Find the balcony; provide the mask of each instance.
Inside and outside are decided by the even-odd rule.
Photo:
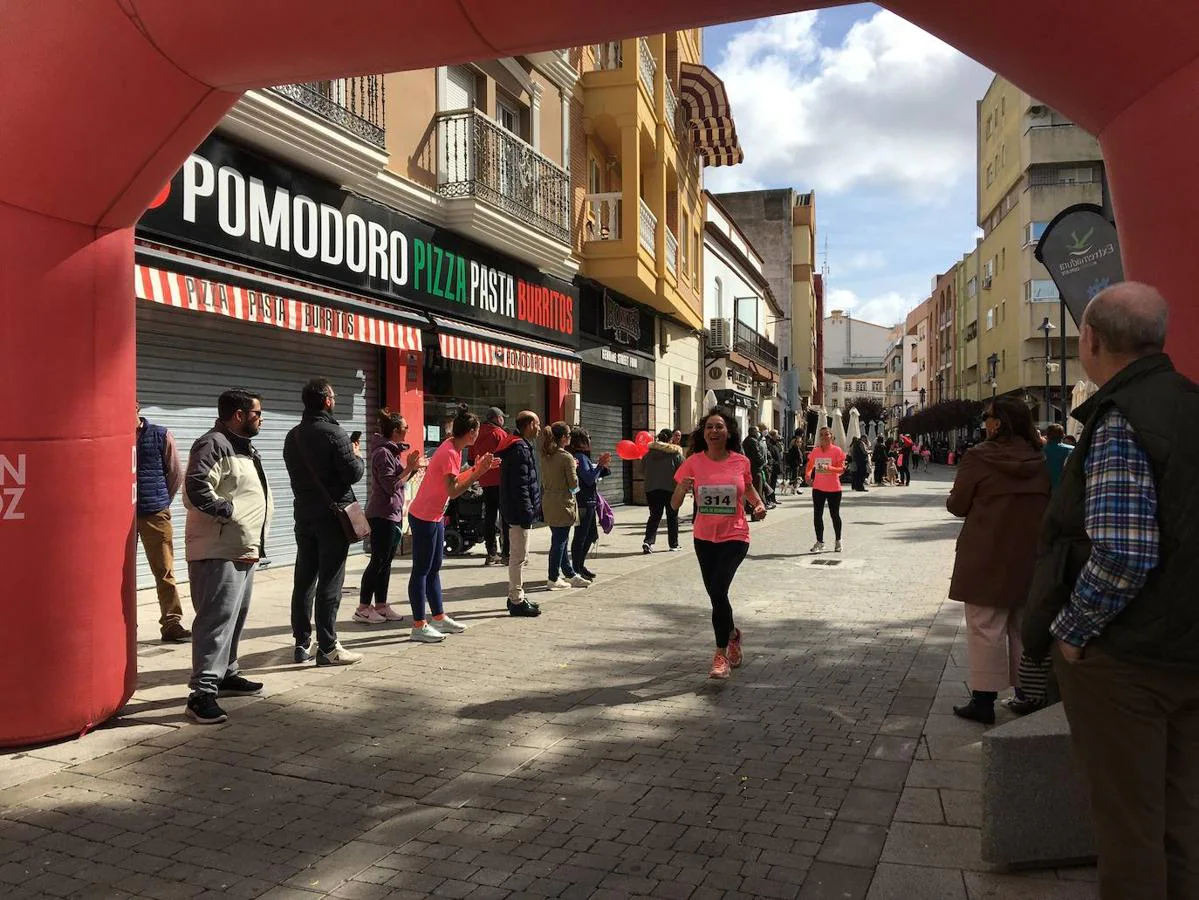
[[[586,196],[588,231],[586,239],[597,241],[617,241],[621,240],[622,192],[608,192],[606,193],[590,194]]]
[[[326,81],[277,85],[269,90],[345,129],[357,137],[381,149],[385,149],[384,92],[382,75],[369,75]]]
[[[436,118],[438,151],[438,193],[447,198],[475,197],[548,236],[566,244],[570,239],[570,178],[567,172],[518,137],[475,109],[437,114]]]
[[[644,198],[639,198],[639,237],[640,245],[651,257],[655,257],[655,238],[657,219]]]
[[[646,37],[638,38],[638,52],[639,74],[641,83],[651,98],[654,96],[654,81],[657,65]]]
[[[666,231],[666,267],[671,276],[677,278],[678,274],[678,260],[679,248],[678,239],[668,228]]]
[[[601,44],[593,45],[592,51],[595,62],[596,69],[602,71],[612,71],[621,69],[623,65],[623,46],[621,41],[613,41]]]
[[[769,367],[778,371],[778,346],[741,321],[735,321],[734,326],[733,350],[753,361]]]
[[[665,83],[665,117],[668,128],[676,135],[686,132],[686,128],[681,127],[681,122],[679,105],[676,92],[668,78]]]

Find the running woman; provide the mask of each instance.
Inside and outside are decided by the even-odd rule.
[[[709,678],[728,679],[732,669],[742,664],[741,630],[735,627],[729,593],[733,579],[749,548],[749,529],[744,510],[744,501],[748,497],[755,522],[765,518],[766,507],[753,485],[750,461],[741,452],[741,441],[735,420],[717,409],[706,416],[690,439],[691,454],[675,473],[676,486],[670,501],[676,511],[689,493],[694,493],[696,516],[693,531],[695,549],[705,587],[711,601],[716,647]]]
[[[442,442],[428,464],[425,477],[409,507],[408,514],[412,539],[412,566],[408,589],[413,618],[411,641],[433,643],[442,641],[447,633],[462,633],[467,628],[444,613],[440,577],[444,548],[444,514],[448,501],[459,496],[488,472],[499,466],[500,461],[489,453],[481,455],[471,468],[461,473],[462,451],[476,441],[480,426],[478,418],[463,404],[450,425],[451,437]],[[432,623],[426,620],[426,604],[433,614]]]
[[[811,549],[811,553],[824,553],[824,508],[827,503],[835,534],[835,552],[842,552],[842,521],[840,515],[842,492],[840,478],[845,470],[845,452],[833,443],[832,432],[828,427],[821,427],[818,433],[818,444],[809,454],[806,469],[807,478],[812,485],[814,519],[816,542]]]

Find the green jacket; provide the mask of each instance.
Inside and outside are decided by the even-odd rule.
[[[1023,628],[1025,648],[1033,658],[1045,658],[1053,641],[1049,629],[1061,608],[1068,602],[1077,580],[1090,555],[1091,547],[1085,527],[1085,464],[1095,429],[1113,406],[1128,419],[1153,468],[1157,496],[1161,559],[1142,589],[1090,644],[1116,658],[1132,664],[1199,672],[1199,456],[1199,386],[1177,373],[1167,355],[1156,354],[1131,363],[1072,414],[1086,425],[1075,449],[1067,458],[1061,481],[1043,521],[1039,537],[1037,557]]]
[[[1060,442],[1050,442],[1045,444],[1042,451],[1048,467],[1052,490],[1056,491],[1061,481],[1062,475],[1066,462],[1072,450],[1070,446]]]

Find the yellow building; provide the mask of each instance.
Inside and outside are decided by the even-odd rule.
[[[958,317],[962,396],[981,400],[993,394],[1015,394],[1038,408],[1037,417],[1040,423],[1053,422],[1060,399],[1061,325],[1059,295],[1046,270],[1034,258],[1035,245],[1049,221],[1064,208],[1079,202],[1103,203],[1103,164],[1098,142],[1086,132],[1002,78],[996,76],[977,108],[978,148],[977,196],[978,224],[984,234],[976,249],[964,262],[964,313]],[[1077,361],[1077,329],[1068,317],[1065,330],[1068,387],[1084,376]],[[1047,359],[1043,326],[1047,320],[1052,326]],[[1047,363],[1050,389],[1046,399]]]

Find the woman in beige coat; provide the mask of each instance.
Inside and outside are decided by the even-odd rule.
[[[965,603],[971,692],[971,703],[953,708],[957,716],[988,724],[995,721],[994,705],[998,692],[1016,684],[1022,648],[1021,633],[1022,613],[1032,578],[1038,530],[1050,497],[1049,475],[1029,408],[1017,398],[1001,397],[989,402],[984,420],[988,438],[964,455],[946,506],[949,512],[966,520],[958,538],[949,598]]]
[[[570,440],[570,428],[563,422],[557,422],[542,430],[541,447],[542,517],[551,530],[548,579],[548,590],[590,587],[591,582],[573,569],[567,550],[571,527],[577,523],[577,505],[575,496],[578,486],[575,458],[566,448]]]

